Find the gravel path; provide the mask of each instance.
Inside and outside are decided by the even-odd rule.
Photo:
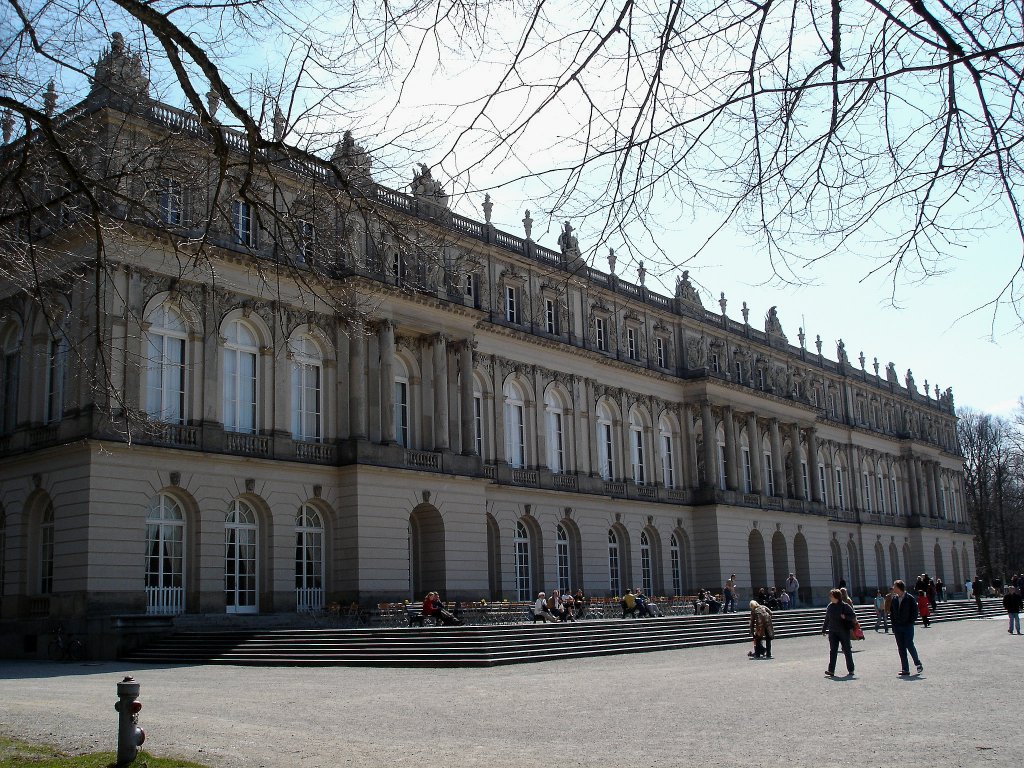
[[[926,669],[920,677],[897,679],[898,661],[893,637],[872,632],[857,646],[855,680],[824,678],[828,644],[820,637],[781,640],[774,645],[774,661],[748,661],[747,644],[468,670],[357,669],[353,668],[299,669],[202,666],[128,666],[118,663],[70,665],[0,661],[0,734],[57,744],[70,751],[114,750],[116,736],[115,683],[129,671],[142,683],[142,723],[148,734],[147,748],[162,756],[179,756],[222,768],[476,766],[631,768],[662,766],[922,766],[1018,766],[1024,751],[1024,731],[1019,727],[1020,687],[1024,670],[1024,638],[1006,634],[1004,619],[960,621],[917,630],[917,644]]]

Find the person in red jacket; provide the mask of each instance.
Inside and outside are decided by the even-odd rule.
[[[919,590],[917,599],[918,607],[918,611],[921,618],[923,627],[927,629],[930,625],[930,612],[931,604],[925,590]]]

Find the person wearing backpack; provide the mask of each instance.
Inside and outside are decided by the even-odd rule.
[[[825,673],[826,677],[834,677],[835,669],[839,647],[842,646],[847,668],[847,677],[854,677],[854,664],[851,645],[851,632],[856,622],[856,615],[853,608],[842,600],[842,592],[838,589],[831,589],[830,594],[830,603],[827,607],[821,632],[828,635],[830,649],[829,664]]]

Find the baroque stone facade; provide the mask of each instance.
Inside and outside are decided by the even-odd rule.
[[[897,380],[893,363],[882,373],[851,365],[840,340],[835,359],[789,342],[774,306],[761,329],[729,317],[724,295],[711,312],[685,272],[671,297],[584,265],[570,226],[560,252],[508,233],[484,223],[458,216],[423,165],[410,195],[373,184],[367,154],[347,135],[330,165],[271,154],[250,185],[229,165],[223,200],[214,195],[217,163],[197,117],[148,100],[135,68],[110,59],[130,55],[122,46],[105,54],[103,89],[78,115],[110,163],[143,156],[124,180],[150,208],[111,204],[104,269],[87,259],[95,242],[72,214],[59,217],[32,235],[78,269],[52,270],[42,300],[8,284],[0,301],[3,391],[0,484],[0,616],[10,623],[38,617],[90,620],[118,615],[294,612],[328,603],[421,597],[430,588],[456,599],[524,599],[554,587],[610,596],[637,584],[656,594],[688,594],[737,574],[741,588],[778,584],[795,571],[806,600],[820,601],[841,578],[859,595],[926,570],[956,590],[975,565],[964,508],[952,393]],[[235,161],[247,157],[247,138],[222,129]],[[122,68],[133,78],[133,100],[112,99]]]

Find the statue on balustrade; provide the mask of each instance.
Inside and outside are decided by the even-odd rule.
[[[448,208],[449,199],[441,183],[433,178],[430,167],[420,162],[418,171],[414,169],[411,186],[414,197],[431,202],[443,208]]]

